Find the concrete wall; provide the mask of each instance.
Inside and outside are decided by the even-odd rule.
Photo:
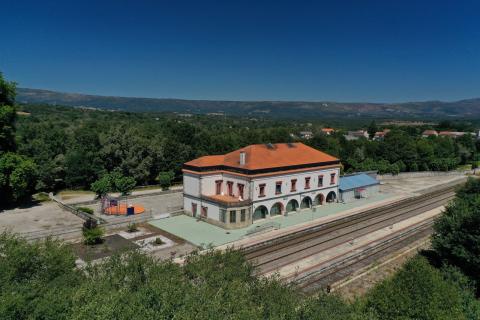
[[[388,174],[382,175],[377,175],[377,179],[381,181],[382,180],[400,179],[405,178],[425,177],[444,176],[453,176],[458,175],[473,174],[473,170],[468,170],[464,171],[433,171],[411,172],[404,172],[400,173],[397,175]]]

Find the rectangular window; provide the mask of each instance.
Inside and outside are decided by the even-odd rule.
[[[276,194],[281,194],[282,192],[282,183],[283,182],[280,181],[276,182],[275,191]]]
[[[233,183],[232,181],[228,181],[227,183],[228,193],[229,196],[233,196]]]
[[[297,179],[292,179],[291,182],[291,192],[295,192],[296,191],[296,187]]]
[[[239,197],[243,200],[244,196],[244,184],[240,184],[239,182],[238,187],[238,193]]]
[[[230,213],[230,223],[236,223],[236,212],[235,210],[231,210]]]
[[[323,185],[323,175],[319,175],[318,178],[318,187],[322,187]]]
[[[226,223],[226,210],[224,209],[220,209],[220,221],[224,223]]]
[[[310,177],[306,177],[305,180],[305,189],[310,189],[310,179],[311,179]]]
[[[265,195],[265,184],[260,184],[259,187],[259,197],[264,197]]]
[[[197,205],[196,203],[192,203],[192,213],[193,217],[195,217],[197,213]]]
[[[202,206],[201,216],[204,218],[207,218],[208,216],[208,207],[204,206]]]
[[[245,222],[246,218],[246,209],[241,209],[241,213],[240,218],[241,222]]]
[[[331,177],[330,183],[331,185],[335,184],[335,175],[337,174],[333,173],[332,172]]]
[[[223,180],[217,180],[215,181],[216,185],[216,194],[219,195],[221,194],[222,190],[222,186]]]

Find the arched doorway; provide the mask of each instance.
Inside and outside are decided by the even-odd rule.
[[[326,199],[327,203],[331,203],[336,201],[336,193],[333,191],[332,191],[327,194],[327,198]]]
[[[315,202],[314,202],[316,206],[323,205],[324,201],[324,195],[320,193],[321,194],[318,194],[315,198]]]
[[[310,208],[312,207],[312,200],[311,198],[307,196],[302,199],[300,207],[301,209]]]
[[[297,210],[299,206],[298,201],[294,199],[291,199],[287,204],[286,208],[286,212],[292,212]]]
[[[268,214],[268,209],[264,206],[260,206],[255,209],[252,219],[253,217],[253,221],[254,221],[261,219],[265,219]]]
[[[278,202],[274,204],[270,210],[270,216],[282,215],[283,209],[283,204],[279,202]]]

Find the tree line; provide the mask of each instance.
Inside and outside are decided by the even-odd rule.
[[[181,181],[181,167],[183,163],[202,155],[226,153],[250,144],[300,141],[331,154],[341,159],[345,172],[375,170],[384,173],[425,170],[451,170],[462,164],[477,165],[480,144],[474,137],[466,136],[455,139],[444,137],[421,138],[420,134],[426,127],[402,127],[388,126],[392,129],[381,142],[364,139],[349,141],[342,135],[346,130],[368,125],[367,120],[346,120],[339,122],[324,123],[320,120],[276,120],[261,118],[232,117],[167,113],[135,113],[45,105],[15,105],[15,85],[0,77],[1,98],[0,105],[0,151],[3,155],[0,166],[0,187],[8,195],[3,202],[15,202],[36,191],[53,191],[66,188],[77,189],[90,189],[93,183],[114,172],[134,179],[136,185],[160,184],[166,188],[171,180]],[[329,124],[337,125],[337,132],[329,136],[322,133],[320,129]],[[303,140],[295,134],[306,129],[313,131],[313,139]],[[442,122],[438,128],[457,127],[463,123]],[[16,111],[22,111],[18,116]]]

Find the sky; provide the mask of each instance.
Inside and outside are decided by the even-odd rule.
[[[16,81],[19,87],[104,95],[169,98],[229,100],[283,100],[365,102],[396,102],[430,100],[455,100],[480,96],[480,1],[393,1],[388,0],[376,1],[363,0],[351,1],[235,1],[231,0],[163,1],[88,1],[43,1],[1,0],[0,26],[2,31],[0,46],[0,70],[7,79]]]

